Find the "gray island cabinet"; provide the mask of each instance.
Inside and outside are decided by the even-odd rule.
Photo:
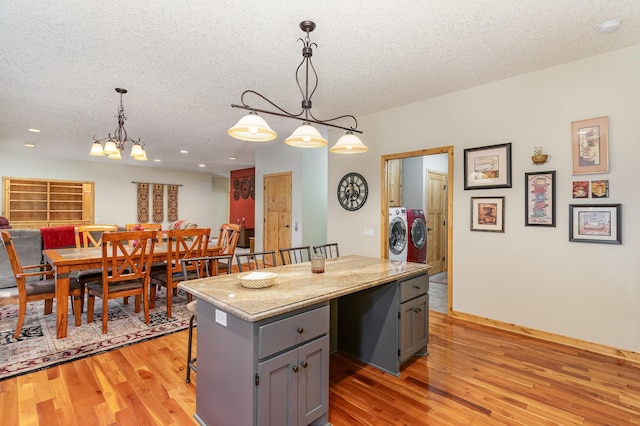
[[[428,265],[357,256],[346,256],[326,260],[324,274],[312,274],[309,262],[267,269],[278,274],[274,286],[260,289],[243,288],[234,274],[183,282],[178,286],[198,298],[196,419],[200,424],[213,426],[240,425],[328,425],[330,335],[336,334],[337,349],[391,374],[399,375],[401,363],[415,354],[427,354],[428,328]]]

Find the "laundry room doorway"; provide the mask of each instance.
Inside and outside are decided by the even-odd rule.
[[[452,273],[453,251],[451,245],[453,229],[453,195],[451,190],[453,181],[453,146],[436,148],[385,155],[381,157],[382,182],[381,187],[381,234],[380,249],[381,257],[388,259],[390,246],[389,219],[388,213],[391,207],[402,207],[409,210],[423,209],[427,224],[427,244],[426,263],[432,266],[429,274],[445,273],[447,312],[452,312],[452,296],[453,278]]]

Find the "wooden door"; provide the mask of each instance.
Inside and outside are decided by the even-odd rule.
[[[263,179],[264,183],[264,224],[263,251],[273,250],[278,252],[279,248],[291,247],[291,208],[292,186],[291,182],[292,178],[291,172],[286,172],[277,174],[265,175]],[[280,257],[276,256],[279,263]]]
[[[388,189],[389,207],[398,207],[402,206],[402,159],[388,160]]]
[[[435,274],[446,270],[446,234],[447,236],[446,211],[447,190],[446,186],[447,174],[439,172],[427,171],[426,197],[427,201],[426,215],[427,221],[427,254],[426,263],[432,266],[429,274]]]

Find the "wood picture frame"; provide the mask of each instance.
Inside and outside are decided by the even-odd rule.
[[[511,142],[502,144],[466,149],[464,151],[464,189],[511,188]]]
[[[572,142],[573,175],[577,175],[603,173],[609,173],[609,154],[608,125],[608,116],[600,117],[572,122],[571,126]]]
[[[576,242],[604,243],[613,244],[622,244],[622,234],[621,229],[622,225],[621,208],[621,204],[578,205],[569,205],[569,241]]]
[[[556,171],[546,171],[540,172],[525,173],[525,226],[545,226],[556,227]]]
[[[470,231],[495,232],[500,232],[504,233],[504,223],[505,197],[471,197],[470,216]]]

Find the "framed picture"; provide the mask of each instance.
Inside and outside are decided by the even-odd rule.
[[[502,144],[468,149],[464,149],[464,189],[511,188],[511,143]]]
[[[547,226],[556,227],[556,222],[555,193],[556,175],[556,171],[545,171],[547,172],[525,173],[525,226]]]
[[[504,205],[505,197],[471,197],[471,231],[500,232],[504,232]]]
[[[583,242],[621,244],[621,204],[604,204],[600,205],[569,205],[569,241]]]
[[[575,198],[588,198],[589,196],[589,181],[575,181],[573,182],[572,183],[572,197]]]
[[[608,135],[608,116],[590,119],[572,122],[571,129],[572,135],[573,169],[573,175],[591,174],[598,173],[609,173],[609,156],[608,152],[609,148]]]
[[[609,198],[609,180],[596,180],[591,182],[591,198]]]

